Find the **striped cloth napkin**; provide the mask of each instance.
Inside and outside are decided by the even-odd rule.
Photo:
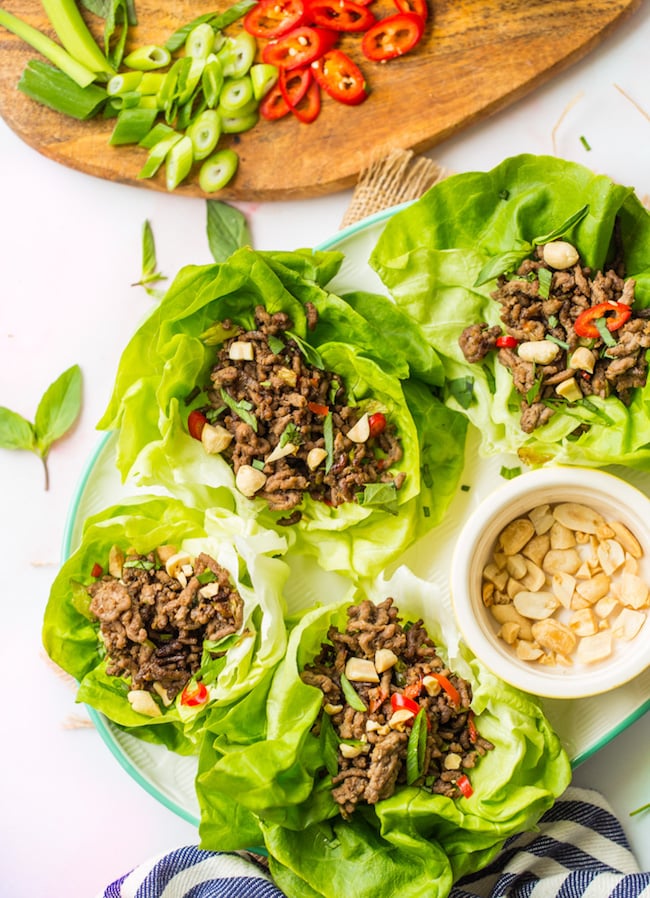
[[[536,830],[510,839],[496,859],[483,870],[456,883],[448,898],[650,898],[650,872],[640,872],[620,823],[603,797],[598,792],[570,787],[541,819]],[[263,864],[247,853],[226,853],[206,851],[188,846],[151,859],[111,884],[96,898],[286,898],[273,882]]]

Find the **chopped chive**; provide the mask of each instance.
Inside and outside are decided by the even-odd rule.
[[[206,62],[201,76],[202,82],[202,89],[206,103],[209,108],[213,108],[218,104],[219,98],[224,81],[223,71],[220,61],[215,57]]]
[[[580,137],[580,141],[583,146],[587,151],[591,151],[591,147],[586,138],[582,135]]]
[[[569,345],[568,343],[557,338],[550,334],[546,334],[545,337],[546,340],[554,343],[560,347],[565,350],[569,350]]]
[[[596,327],[603,342],[609,347],[615,346],[617,341],[607,327],[606,317],[600,317],[595,319],[593,323]]]
[[[138,90],[143,76],[141,72],[133,71],[134,72],[121,73],[113,76],[107,83],[106,90],[109,96],[122,95],[129,92]]]
[[[511,467],[502,466],[500,472],[500,476],[506,480],[511,480],[521,475],[522,472],[521,467],[517,466]]]
[[[175,144],[181,140],[182,135],[173,132],[171,135],[158,141],[151,148],[147,160],[138,175],[138,179],[146,179],[154,176],[164,161],[168,153]]]
[[[539,286],[538,290],[539,294],[542,298],[548,298],[552,280],[552,272],[548,269],[544,268],[540,268],[537,273]]]
[[[264,470],[265,464],[263,460],[259,459],[253,459],[251,463],[251,466],[256,469],[262,471]]]
[[[39,60],[32,60],[26,66],[17,85],[19,90],[27,96],[51,109],[79,120],[88,120],[97,114],[107,99],[107,95],[103,88],[93,84],[82,87],[74,80],[62,71]]]
[[[213,109],[206,109],[199,115],[189,127],[186,132],[192,143],[194,156],[195,160],[202,160],[209,156],[215,148],[219,139],[221,131],[221,123],[219,113]]]
[[[160,122],[155,125],[145,137],[140,141],[139,146],[147,149],[151,149],[155,145],[163,139],[167,138],[173,135],[177,136],[175,131],[172,127],[162,122]]]
[[[226,148],[217,152],[206,160],[201,167],[199,174],[199,183],[202,190],[207,193],[213,193],[225,187],[234,176],[238,168],[239,158],[233,150]]]
[[[215,37],[215,32],[211,25],[206,21],[195,26],[188,35],[185,44],[186,56],[205,60],[214,49]]]
[[[158,94],[163,82],[165,74],[157,71],[141,72],[141,80],[138,89],[142,95]]]
[[[164,47],[152,44],[139,47],[133,51],[124,58],[123,62],[126,67],[135,70],[145,72],[162,68],[170,64],[171,58],[171,53]]]
[[[471,488],[470,485],[466,484],[462,484],[460,488],[462,490],[460,491],[469,492]]]
[[[367,707],[350,682],[344,673],[340,673],[340,683],[343,694],[348,704],[354,709],[360,711],[366,711]]]
[[[192,142],[189,137],[183,136],[180,141],[176,142],[167,155],[166,162],[165,177],[167,190],[172,191],[186,178],[191,169],[193,161],[193,151]]]

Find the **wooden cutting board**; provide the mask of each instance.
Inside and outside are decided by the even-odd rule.
[[[372,94],[359,107],[346,107],[325,96],[320,117],[311,125],[302,124],[292,116],[273,123],[262,121],[250,132],[223,140],[223,145],[233,144],[241,159],[237,177],[217,197],[228,200],[279,200],[323,195],[352,186],[361,170],[396,147],[422,152],[527,94],[600,44],[641,3],[637,0],[429,0],[432,13],[422,42],[412,53],[385,64],[362,62],[358,37],[347,35],[340,45],[361,64]],[[61,116],[29,100],[15,88],[24,66],[38,54],[0,27],[0,115],[25,142],[56,162],[101,178],[152,189],[165,190],[162,176],[144,182],[136,178],[146,156],[145,149],[108,146],[112,124],[100,119],[82,123]],[[204,12],[227,8],[230,0],[177,0],[165,6],[154,0],[135,0],[139,23],[133,32],[132,46],[162,42],[178,27]],[[4,8],[53,36],[38,0],[2,0]],[[176,193],[204,197],[194,175]],[[392,0],[375,0],[373,7],[379,17],[395,10]],[[101,34],[101,23],[89,21],[97,37]]]

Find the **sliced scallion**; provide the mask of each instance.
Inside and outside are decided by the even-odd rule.
[[[202,190],[207,193],[213,193],[225,187],[236,173],[239,161],[237,154],[228,147],[217,152],[206,160],[201,167],[199,174],[199,183]]]
[[[150,150],[147,160],[138,175],[138,179],[146,179],[154,176],[164,161],[167,155],[174,145],[181,140],[182,135],[173,132],[169,136],[157,141]]]
[[[253,94],[253,88],[251,78],[246,75],[236,79],[226,79],[221,91],[219,98],[219,106],[225,113],[236,115],[242,109],[247,106],[252,102],[256,104]]]
[[[39,60],[31,60],[25,68],[18,83],[18,89],[28,97],[58,112],[80,120],[90,119],[97,114],[107,99],[107,94],[99,85],[90,84],[83,88],[62,71]]]
[[[223,134],[235,134],[244,132],[249,130],[255,126],[259,119],[259,114],[257,108],[252,109],[248,106],[238,113],[229,114],[224,110],[220,110],[222,130]]]
[[[152,44],[137,48],[125,57],[123,61],[125,66],[131,69],[141,71],[150,71],[168,66],[171,61],[171,54],[167,48]]]
[[[224,77],[221,64],[217,57],[207,60],[202,73],[202,89],[206,103],[209,109],[218,105],[220,93],[224,82]]]
[[[208,157],[215,148],[219,139],[221,132],[221,122],[219,114],[215,109],[207,109],[200,114],[189,127],[186,132],[192,142],[195,161],[202,160]]]
[[[74,0],[42,0],[43,9],[55,32],[62,45],[74,59],[95,73],[110,77],[116,73],[102,52],[87,26]]]
[[[265,63],[258,63],[251,66],[249,73],[252,83],[254,98],[259,102],[277,82],[279,75],[279,71],[277,67],[271,64]]]
[[[132,144],[138,144],[152,128],[158,111],[156,108],[151,109],[136,106],[123,108],[119,113],[112,133],[109,139],[109,144],[113,146]]]
[[[206,60],[209,55],[214,50],[215,38],[215,31],[206,21],[195,26],[190,32],[186,40],[185,45],[186,55],[195,58]]]
[[[160,141],[176,134],[173,128],[163,122],[159,122],[140,140],[139,145],[140,146],[147,149],[151,148]]]
[[[153,71],[141,73],[141,80],[138,89],[142,95],[156,95],[159,91],[162,85],[165,76],[162,72]]]
[[[170,150],[167,156],[165,174],[166,186],[169,191],[174,190],[187,176],[191,169],[193,161],[193,147],[191,139],[184,135]]]
[[[121,95],[133,91],[138,90],[143,76],[141,72],[135,71],[115,75],[109,79],[106,88],[107,93],[111,96]]]
[[[88,87],[96,78],[94,70],[84,65],[71,56],[65,49],[41,32],[7,11],[0,9],[0,25],[23,40],[47,59],[76,83],[79,87]]]
[[[257,44],[255,38],[246,31],[242,31],[235,37],[228,37],[217,55],[222,65],[224,76],[238,78],[247,73],[254,61],[257,50]]]

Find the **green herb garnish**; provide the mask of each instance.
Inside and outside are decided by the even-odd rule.
[[[563,349],[568,351],[569,347],[567,342],[561,340],[550,334],[546,334],[545,339],[550,342],[554,343]]]
[[[339,740],[331,720],[328,714],[323,712],[321,718],[320,736],[319,741],[321,753],[326,769],[331,776],[335,776],[338,772],[338,750]]]
[[[249,412],[253,408],[252,403],[246,400],[236,401],[221,387],[220,394],[223,400],[230,409],[234,412],[257,433],[258,427],[258,423],[256,417]]]
[[[147,571],[151,570],[155,568],[155,562],[144,559],[128,559],[123,564],[123,568],[128,568]]]
[[[466,376],[450,380],[447,383],[449,394],[465,409],[469,408],[473,400],[474,392],[474,377]]]
[[[607,326],[607,320],[606,316],[595,318],[593,322],[598,331],[599,334],[604,343],[609,347],[615,346],[617,342]]]
[[[552,280],[552,272],[546,268],[539,268],[537,273],[539,286],[538,291],[541,298],[548,298]]]
[[[197,579],[200,584],[204,585],[215,581],[217,578],[214,572],[209,569],[207,569],[201,573],[197,575]]]
[[[268,337],[268,345],[271,350],[275,355],[279,355],[285,348],[285,344],[281,339],[271,333]]]
[[[521,475],[522,471],[521,466],[516,466],[510,467],[502,466],[500,472],[500,476],[506,480],[511,480]]]
[[[238,249],[251,244],[251,236],[246,219],[242,212],[227,203],[215,200],[207,200],[207,234],[209,247],[215,262],[223,262]]]
[[[350,682],[344,673],[340,673],[340,685],[347,703],[349,706],[358,711],[368,711],[367,707]]]
[[[395,516],[398,512],[398,505],[397,490],[394,483],[368,483],[358,497],[359,504],[365,507],[370,507],[379,508]]]
[[[424,765],[426,749],[427,733],[427,722],[425,709],[423,707],[418,713],[413,723],[409,737],[407,746],[406,763],[406,770],[407,784],[411,785],[421,777],[424,771]]]
[[[287,443],[291,443],[294,445],[299,445],[302,441],[302,434],[296,423],[290,422],[285,428],[280,437],[279,444],[280,447],[284,447]]]
[[[322,370],[324,369],[324,363],[318,351],[303,339],[293,332],[287,331],[287,336],[291,338],[297,345],[301,353],[308,363]]]
[[[333,449],[334,445],[333,422],[332,414],[328,411],[323,423],[324,447],[327,453],[325,464],[325,472],[328,473],[333,463]]]

